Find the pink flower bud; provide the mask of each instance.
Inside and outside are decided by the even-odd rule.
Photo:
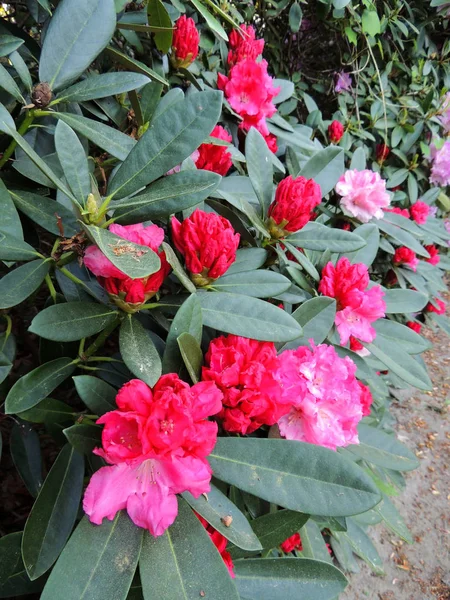
[[[426,223],[430,210],[430,206],[424,202],[419,200],[412,205],[410,209],[411,216],[414,221],[418,224],[422,225]]]
[[[344,134],[344,126],[339,121],[335,120],[329,125],[328,130],[328,135],[331,142],[335,144],[339,143],[342,138]]]
[[[186,68],[198,57],[200,37],[193,18],[187,18],[186,15],[183,15],[176,21],[173,36],[171,62],[175,68]]]

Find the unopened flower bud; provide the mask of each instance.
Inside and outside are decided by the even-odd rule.
[[[175,68],[188,68],[196,58],[198,54],[200,37],[192,18],[187,18],[186,15],[183,15],[176,21],[173,36],[171,60],[172,64]]]
[[[328,130],[328,135],[331,142],[335,144],[339,143],[342,138],[344,134],[344,126],[339,121],[335,120],[329,125]]]
[[[46,108],[51,101],[52,97],[52,91],[48,83],[43,82],[36,85],[33,90],[31,96],[33,104],[38,108]]]

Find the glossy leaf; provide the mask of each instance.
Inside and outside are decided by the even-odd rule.
[[[8,598],[36,593],[42,589],[42,581],[37,581],[33,582],[29,579],[22,561],[21,548],[22,532],[18,532],[2,536],[4,537],[0,538],[0,598]]]
[[[2,88],[11,95],[19,102],[25,104],[24,99],[14,79],[2,64],[0,64],[0,89]],[[1,130],[4,131],[5,120],[3,120],[1,126]],[[15,126],[11,128],[15,131]],[[7,128],[7,133],[11,132]],[[6,123],[8,124],[9,119]]]
[[[78,423],[63,430],[64,435],[72,447],[80,453],[91,456],[93,449],[101,446],[101,434],[102,430],[101,427],[90,424]]]
[[[169,28],[169,31],[159,31],[154,34],[155,45],[162,54],[166,54],[171,49],[173,33],[171,19],[163,3],[159,0],[149,0],[147,5],[148,21],[151,26],[165,28]]]
[[[116,62],[123,65],[131,71],[139,73],[147,76],[153,81],[158,81],[168,87],[168,82],[160,75],[155,71],[142,62],[132,58],[126,54],[125,54],[110,46],[105,50]]]
[[[0,57],[4,57],[7,56],[19,48],[24,42],[24,40],[14,36],[5,34],[0,36]]]
[[[4,233],[0,230],[0,259],[10,261],[28,261],[37,258],[38,253],[34,248],[25,242],[23,240]]]
[[[34,406],[34,407],[20,413],[20,419],[36,423],[43,423],[48,421],[52,423],[58,422],[62,422],[73,419],[74,411],[70,406],[58,400],[50,398],[46,398]]]
[[[55,561],[64,547],[71,532],[76,519],[83,486],[84,460],[71,446],[66,445],[61,451],[50,471],[42,487],[38,497],[28,517],[25,527],[22,542],[22,554],[25,566],[30,579],[34,580],[47,571]]]
[[[118,409],[115,400],[117,394],[117,390],[101,379],[87,375],[81,375],[73,378],[76,390],[78,394],[86,406],[91,410],[93,414],[102,415],[107,412]]]
[[[278,273],[268,270],[260,270],[248,271],[229,275],[226,273],[212,284],[217,291],[250,296],[256,298],[268,298],[275,297],[288,290],[291,286],[291,282],[284,276]]]
[[[75,216],[68,208],[55,200],[38,194],[21,190],[11,190],[10,193],[17,208],[35,222],[48,231],[56,235],[60,235],[59,221],[65,236],[70,237],[77,233],[80,229]]]
[[[6,309],[18,305],[34,293],[42,283],[50,268],[49,262],[42,259],[38,259],[25,264],[11,271],[0,280],[0,309]]]
[[[111,96],[138,89],[149,83],[149,78],[144,75],[136,73],[119,72],[92,74],[81,81],[62,91],[57,95],[58,102],[84,102],[95,99]]]
[[[13,118],[4,105],[0,103],[0,132],[8,134],[10,128],[16,129],[15,123]]]
[[[21,222],[13,201],[8,190],[2,180],[0,178],[0,208],[2,217],[1,226],[1,231],[14,237],[19,239],[23,239],[23,234]]]
[[[144,328],[136,317],[128,315],[123,321],[120,329],[119,344],[122,357],[125,363],[134,375],[146,383],[151,387],[155,385],[161,375],[162,369],[161,360],[149,334]]]
[[[12,429],[10,439],[10,452],[15,466],[21,478],[32,496],[37,496],[42,486],[42,464],[39,437],[35,430],[31,428],[28,424],[22,424],[16,423]]]
[[[182,333],[186,332],[192,335],[199,344],[202,338],[202,312],[200,303],[196,294],[191,294],[183,303],[178,310],[173,320],[167,337],[165,349],[162,362],[163,373],[178,372],[182,362],[181,355],[177,340]]]
[[[67,182],[72,192],[81,205],[84,205],[91,190],[91,184],[88,163],[83,146],[75,133],[67,124],[60,120],[57,125],[55,131],[55,143],[57,154]]]
[[[193,383],[198,383],[200,378],[201,368],[203,361],[203,354],[200,346],[196,339],[192,335],[187,332],[183,332],[177,339],[178,344],[182,358]]]

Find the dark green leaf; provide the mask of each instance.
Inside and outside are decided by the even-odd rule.
[[[117,390],[99,378],[86,375],[81,375],[73,378],[75,385],[76,391],[87,407],[96,415],[102,415],[107,412],[118,409],[115,400],[117,394]]]
[[[4,88],[3,89],[10,94],[19,102],[25,104],[24,99],[14,79],[5,68],[1,63],[0,65],[0,89]],[[3,121],[1,125],[2,131],[5,131],[3,129],[5,121]],[[10,129],[5,132],[10,133]],[[15,130],[15,126],[11,128]]]
[[[300,535],[302,542],[302,555],[306,558],[314,558],[314,559],[332,563],[332,559],[328,551],[328,549],[319,527],[315,521],[310,518],[307,523],[300,529]]]
[[[4,233],[0,230],[0,259],[8,261],[27,261],[37,257],[38,252],[30,245],[20,239]]]
[[[267,251],[262,248],[245,248],[237,250],[235,261],[226,272],[226,276],[232,275],[246,271],[250,271],[258,269],[263,266],[267,259]]]
[[[165,254],[167,261],[172,268],[173,273],[178,279],[183,286],[191,293],[196,293],[196,288],[192,281],[187,274],[183,268],[175,252],[169,244],[162,242],[162,248]]]
[[[15,190],[10,193],[17,208],[35,222],[48,231],[56,235],[60,235],[60,230],[58,226],[58,217],[61,217],[61,223],[65,236],[70,237],[76,234],[80,229],[74,214],[67,208],[55,200],[30,192],[19,190]]]
[[[63,422],[71,419],[75,413],[73,408],[58,400],[50,398],[46,398],[33,407],[20,413],[20,418],[27,421],[37,423],[43,423],[47,421],[54,423],[55,422]]]
[[[41,489],[42,483],[42,466],[40,445],[38,434],[27,424],[22,424],[16,423],[11,431],[10,442],[10,452],[15,466],[27,488],[31,495],[36,497]]]
[[[149,78],[144,75],[136,73],[118,72],[113,72],[109,73],[105,73],[90,75],[85,79],[60,92],[57,97],[58,102],[84,102],[95,99],[111,96],[138,89],[149,83]]]
[[[24,42],[24,40],[10,35],[0,35],[0,57],[6,56],[10,54],[19,48]]]
[[[157,351],[149,334],[140,323],[137,318],[128,314],[123,321],[120,330],[119,344],[122,357],[126,365],[132,372],[137,377],[145,382],[151,387],[155,385],[161,375],[162,369],[161,360]]]
[[[11,115],[8,111],[3,104],[0,103],[0,132],[7,133],[8,135],[10,128],[15,129],[16,128],[14,120]]]
[[[15,306],[22,302],[38,289],[48,272],[50,267],[49,262],[42,259],[38,259],[23,265],[10,272],[0,280],[0,308],[3,309]]]
[[[31,582],[24,567],[21,554],[21,548],[22,532],[18,532],[7,535],[4,535],[0,540],[0,598],[8,598],[30,594],[39,592],[42,588],[42,581]]]
[[[203,354],[200,346],[196,339],[191,334],[184,332],[177,339],[178,344],[182,358],[193,383],[198,383],[200,376],[201,368],[203,360]]]
[[[56,126],[55,135],[55,143],[57,154],[67,182],[73,194],[83,207],[91,190],[91,185],[88,162],[83,146],[75,133],[65,122],[60,120]]]
[[[183,303],[178,310],[173,320],[168,334],[162,363],[163,373],[179,372],[180,365],[182,360],[177,340],[182,333],[186,332],[192,335],[199,344],[202,338],[202,312],[200,303],[196,294],[191,294]]]
[[[171,19],[163,3],[159,0],[149,0],[147,5],[148,21],[150,25],[155,27],[170,28],[170,31],[160,31],[155,33],[154,36],[155,45],[162,54],[167,54],[172,44],[172,39],[173,35]]]
[[[90,456],[94,448],[101,446],[101,427],[89,424],[80,424],[76,424],[63,430],[65,436],[72,447],[80,453]]]
[[[152,80],[157,81],[167,86],[169,85],[167,81],[160,75],[155,71],[150,68],[145,64],[128,56],[128,55],[118,51],[117,49],[110,46],[106,50],[107,52],[116,62],[121,64],[131,71],[139,73],[148,76]]]
[[[0,178],[0,209],[2,217],[1,226],[1,231],[16,238],[23,239],[22,227],[19,215],[11,198],[10,194],[2,180]]]

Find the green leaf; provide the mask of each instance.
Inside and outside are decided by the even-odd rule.
[[[196,288],[195,286],[183,268],[175,252],[169,244],[162,242],[162,248],[165,254],[167,261],[172,268],[173,273],[178,279],[183,286],[191,293],[196,293]]]
[[[0,103],[0,132],[6,133],[8,134],[10,128],[16,129],[15,123],[13,118],[4,105]]]
[[[289,25],[290,29],[293,33],[297,33],[299,31],[302,20],[302,10],[298,2],[294,2],[291,6],[289,12]]]
[[[24,40],[14,36],[10,35],[0,35],[0,57],[4,57],[7,56],[19,48],[24,42]]]
[[[268,254],[266,250],[262,248],[245,248],[237,250],[236,258],[233,264],[229,268],[226,273],[226,276],[232,275],[243,272],[246,272],[258,269],[263,266],[267,259]]]
[[[255,127],[251,127],[246,137],[245,144],[245,155],[247,164],[248,174],[253,188],[261,206],[263,218],[267,215],[269,207],[272,201],[273,189],[273,171],[271,153],[264,138],[261,134]]]
[[[78,423],[63,430],[64,435],[72,447],[79,452],[86,455],[91,456],[93,449],[97,447],[101,446],[101,436],[102,428],[91,424],[80,424]]]
[[[22,302],[38,289],[45,277],[49,271],[50,266],[49,262],[42,259],[38,259],[23,265],[10,272],[1,279],[0,284],[0,308],[3,309],[15,306]]]
[[[275,558],[266,558],[264,559],[248,559],[236,561],[235,565],[236,583],[240,596],[246,600],[284,600],[292,598],[304,598],[310,600],[333,600],[346,588],[347,580],[341,571],[330,564],[305,558],[286,558],[282,560]]]
[[[39,313],[33,320],[29,328],[30,331],[46,339],[63,342],[73,341],[94,335],[102,331],[113,323],[117,318],[117,311],[106,306],[91,302],[70,302],[50,306]]]
[[[29,92],[31,92],[33,84],[31,76],[28,67],[26,63],[18,51],[14,51],[9,57],[9,61],[10,60],[17,73]]]
[[[144,328],[136,317],[129,315],[123,320],[120,330],[119,342],[121,355],[125,363],[134,375],[145,382],[151,387],[155,385],[161,375],[162,369],[161,360],[157,351],[149,334]]]
[[[269,298],[278,296],[289,289],[291,285],[291,281],[279,273],[273,271],[260,269],[262,270],[247,271],[229,275],[227,273],[212,283],[215,290],[250,296],[256,298]]]
[[[170,215],[190,208],[200,203],[208,197],[219,185],[221,178],[218,174],[204,170],[194,170],[190,171],[182,171],[163,178],[155,182],[142,193],[127,199],[114,202],[109,206],[114,210],[114,219],[123,224],[135,223],[162,218],[166,218]]]
[[[59,102],[84,102],[95,99],[103,98],[124,93],[129,91],[138,89],[149,83],[149,78],[141,74],[130,72],[110,72],[112,73],[91,74],[83,80],[60,92],[55,99]]]
[[[58,400],[50,398],[46,398],[35,406],[27,410],[20,413],[20,419],[35,423],[44,423],[47,421],[52,422],[63,422],[72,419],[74,414],[75,414],[73,408]]]
[[[205,7],[199,0],[191,0],[192,3],[198,11],[204,18],[209,28],[221,38],[225,41],[228,41],[228,36],[226,32],[220,23]]]
[[[385,289],[384,300],[386,304],[386,314],[407,313],[411,313],[421,311],[426,305],[429,299],[424,294],[412,290],[394,289]]]
[[[291,440],[250,438],[246,439],[226,438],[219,438],[215,447],[208,459],[216,477],[254,495],[289,509],[310,514],[320,514],[324,516],[345,516],[364,512],[379,502],[379,492],[371,480],[358,466],[334,452],[325,448]]]
[[[0,90],[2,88],[16,99],[19,103],[25,104],[25,101],[14,79],[5,68],[1,63],[0,65]],[[11,129],[5,131],[4,126],[5,122],[4,119],[1,126],[1,130],[11,135],[10,133]],[[14,130],[15,128],[15,124],[12,128]]]
[[[284,345],[282,350],[286,349],[295,348],[302,345],[309,345],[309,340],[313,339],[316,344],[321,344],[328,335],[334,323],[336,312],[336,300],[326,297],[317,297],[304,302],[292,315],[295,320],[303,327],[303,335],[295,340]]]
[[[69,445],[64,446],[52,467],[42,487],[25,525],[22,543],[22,554],[25,566],[30,579],[35,580],[49,569],[54,563],[67,542],[76,519],[83,486],[84,466],[84,459]]]
[[[197,341],[191,334],[184,332],[178,337],[177,341],[183,361],[194,384],[198,382],[200,378],[201,368],[203,361],[203,354],[200,345]]]
[[[430,342],[408,327],[401,324],[395,321],[386,319],[379,319],[373,324],[376,330],[378,335],[382,335],[384,339],[388,339],[394,344],[399,344],[404,350],[410,354],[419,354],[429,349],[431,346]]]
[[[378,253],[380,237],[379,228],[373,224],[368,223],[360,226],[355,230],[357,235],[366,241],[366,246],[352,253],[346,253],[347,258],[354,264],[359,263],[363,263],[368,266],[371,266]]]
[[[72,374],[76,366],[71,358],[60,358],[44,364],[31,371],[19,379],[10,390],[6,399],[5,408],[6,414],[12,414],[19,413],[33,407],[46,397],[68,377]]]
[[[376,11],[377,10],[373,10],[365,9],[362,15],[362,28],[363,32],[371,36],[374,36],[381,33],[381,27],[380,20]]]
[[[172,24],[171,19],[163,3],[159,0],[149,0],[147,6],[148,22],[151,26],[168,28],[172,28]],[[154,36],[155,45],[162,54],[167,54],[172,45],[173,31],[160,31],[155,33]]]
[[[78,115],[67,113],[53,113],[53,115],[67,124],[73,129],[85,137],[97,146],[101,148],[120,160],[124,161],[136,143],[134,139],[113,128],[88,118]]]
[[[109,193],[119,198],[129,195],[163,175],[190,155],[203,141],[209,134],[219,118],[222,105],[222,93],[217,91],[210,90],[199,93],[193,93],[169,108],[161,115],[155,119],[114,175],[110,184]]]
[[[0,178],[0,209],[2,217],[1,226],[1,231],[19,239],[23,239],[23,234],[22,227],[19,215],[11,198],[10,194],[2,180]]]
[[[121,271],[125,274],[134,279],[147,277],[159,270],[161,266],[161,262],[157,254],[147,246],[136,244],[118,236],[105,229],[94,226],[84,226],[94,241],[106,257]]]
[[[73,194],[83,207],[91,190],[91,184],[88,163],[83,146],[74,131],[63,121],[58,121],[55,131],[55,143],[57,154],[67,182]]]
[[[328,194],[335,186],[341,176],[344,172],[344,151],[342,147],[330,146],[318,152],[311,158],[306,163],[298,174],[308,179],[312,179],[320,185],[322,197]]]
[[[117,512],[116,517],[111,521],[105,519],[101,526],[92,525],[85,516],[75,530],[52,571],[41,596],[41,600],[104,600],[108,598],[116,600],[125,600],[137,566],[142,540],[143,530],[134,525],[125,511]]]
[[[379,228],[379,229],[386,233],[398,243],[403,246],[406,246],[412,250],[417,254],[426,258],[428,253],[421,244],[412,234],[397,226],[383,220],[377,220],[374,222]]]
[[[50,22],[45,36],[40,58],[39,75],[40,81],[49,83],[51,89],[55,91],[68,85],[80,76],[107,45],[113,35],[116,25],[116,14],[113,0],[61,0]]]
[[[374,508],[382,518],[386,526],[395,534],[408,543],[413,544],[413,538],[402,517],[397,509],[387,496],[383,493],[383,500]]]
[[[118,391],[100,378],[84,375],[73,377],[76,390],[78,394],[84,403],[94,414],[101,415],[107,412],[118,409],[115,400]]]
[[[419,461],[412,452],[403,444],[396,439],[394,435],[388,434],[379,429],[362,424],[360,424],[358,429],[360,444],[346,446],[346,449],[356,456],[376,465],[397,471],[408,471],[416,469],[419,465]]]
[[[157,81],[153,81],[145,86],[141,91],[140,96],[140,104],[144,123],[151,122],[160,99],[163,88],[163,84]],[[178,90],[183,94],[179,88],[171,88],[174,90]]]
[[[80,228],[73,213],[63,205],[55,200],[34,193],[21,190],[11,190],[10,193],[17,208],[35,222],[46,230],[55,235],[60,235],[60,230],[58,226],[58,217],[60,217],[65,236],[70,237],[79,232]]]
[[[16,423],[13,427],[10,438],[10,453],[15,466],[21,478],[32,496],[36,497],[42,485],[42,465],[39,438],[38,434],[27,424],[22,424]]]
[[[200,303],[197,294],[191,294],[183,303],[178,310],[172,322],[167,338],[162,364],[163,373],[179,372],[182,359],[178,343],[178,339],[181,334],[185,332],[190,333],[199,344],[202,338],[202,312]]]
[[[220,555],[215,549],[208,533],[185,501],[180,498],[178,515],[173,525],[165,531],[164,535],[154,538],[145,532],[139,564],[143,595],[145,600],[161,599],[168,600],[196,600],[203,595],[212,600],[239,600],[235,586]]]
[[[0,259],[8,261],[26,261],[31,260],[40,254],[31,246],[21,239],[4,233],[0,230]]]
[[[302,555],[306,558],[314,558],[314,559],[332,563],[332,559],[328,551],[328,549],[319,527],[316,522],[311,519],[300,529],[300,535],[302,542]]]
[[[257,551],[263,548],[251,525],[245,516],[232,501],[215,486],[211,484],[211,491],[206,495],[202,495],[196,499],[188,491],[182,494],[183,497],[195,511],[208,521],[212,526],[237,547],[250,551]],[[222,520],[226,517],[232,517],[231,525],[226,526]]]
[[[202,309],[203,324],[224,332],[264,341],[285,342],[299,337],[302,333],[300,325],[287,313],[276,306],[262,300],[241,295],[222,292],[199,292],[198,296]]]
[[[337,229],[333,229],[319,223],[310,222],[299,231],[289,236],[288,241],[292,244],[300,248],[319,251],[323,252],[327,250],[338,253],[350,252],[358,250],[366,245],[366,241],[361,237],[354,233],[348,231]]]
[[[170,84],[160,75],[155,71],[150,68],[145,64],[128,56],[128,55],[118,51],[117,49],[110,46],[111,47],[106,48],[106,52],[113,58],[114,62],[121,64],[128,68],[131,71],[139,73],[147,76],[151,79],[159,82],[166,86]]]
[[[347,521],[348,528],[346,533],[341,534],[349,543],[355,553],[367,563],[372,569],[376,573],[380,575],[384,574],[382,561],[377,551],[372,542],[362,528],[351,519]]]
[[[18,532],[7,535],[4,535],[0,540],[0,598],[7,598],[25,595],[39,592],[42,588],[42,581],[31,582],[24,567],[21,554],[21,548],[22,532]]]

